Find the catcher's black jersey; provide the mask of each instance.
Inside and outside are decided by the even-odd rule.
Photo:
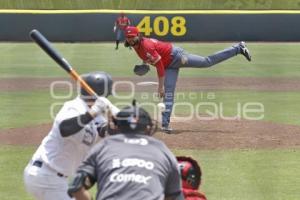
[[[172,153],[163,143],[156,139],[145,135],[137,135],[120,134],[107,137],[94,147],[91,153],[79,168],[78,171],[84,171],[91,175],[96,180],[98,185],[97,200],[105,200],[112,199],[123,200],[133,200],[137,199],[141,200],[157,200],[164,199],[164,197],[174,197],[174,199],[182,199],[180,176],[176,159]]]

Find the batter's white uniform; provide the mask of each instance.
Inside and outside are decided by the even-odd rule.
[[[51,130],[47,136],[45,137],[30,161],[24,171],[24,180],[27,191],[33,195],[36,199],[43,200],[71,200],[67,193],[68,185],[68,178],[74,174],[76,169],[94,144],[98,142],[100,138],[98,135],[97,127],[103,125],[107,120],[102,116],[97,116],[82,129],[78,132],[68,137],[62,137],[59,128],[60,123],[64,120],[84,114],[89,110],[87,105],[79,96],[73,100],[66,102],[57,115],[55,119]],[[110,106],[113,114],[117,113],[120,110],[111,104]]]

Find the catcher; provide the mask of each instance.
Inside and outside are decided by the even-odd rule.
[[[182,189],[184,194],[185,200],[207,200],[206,196],[202,193],[198,191],[200,187],[201,181],[202,173],[201,169],[196,160],[193,159],[189,157],[184,157],[178,156],[177,159],[181,174],[182,184]]]
[[[107,137],[92,149],[91,153],[77,170],[77,174],[70,186],[68,192],[73,197],[78,200],[90,200],[91,196],[87,190],[96,182],[98,188],[96,200],[105,199],[131,200],[150,199],[184,200],[181,188],[181,179],[177,161],[172,152],[168,149],[164,143],[150,136],[156,131],[156,125],[145,110],[136,106],[134,101],[133,105],[125,108],[119,112],[113,122],[115,127],[113,129],[109,124],[109,132],[114,134]]]
[[[174,95],[178,74],[180,68],[204,68],[213,66],[221,62],[240,54],[244,56],[249,61],[251,61],[251,55],[244,42],[241,42],[207,57],[204,57],[187,53],[181,48],[174,46],[170,43],[166,42],[162,42],[155,39],[143,37],[140,34],[138,29],[133,26],[128,26],[125,30],[125,38],[126,36],[125,46],[129,46],[133,47],[137,54],[143,61],[145,63],[155,66],[157,70],[158,80],[158,93],[161,98],[164,98],[164,103],[167,109],[162,114],[162,130],[167,133],[171,133],[172,129],[169,127],[170,119],[174,101]],[[144,64],[144,69],[142,70],[134,69],[139,71],[139,75],[148,71],[147,67]]]

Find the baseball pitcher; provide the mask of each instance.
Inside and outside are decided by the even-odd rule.
[[[137,54],[144,62],[156,67],[158,79],[158,93],[161,98],[164,98],[166,109],[162,114],[162,130],[167,133],[171,133],[172,129],[169,127],[170,119],[174,101],[174,95],[178,74],[180,68],[205,68],[213,66],[221,62],[240,54],[244,56],[249,61],[251,61],[251,55],[244,42],[241,42],[221,51],[215,53],[215,54],[205,57],[191,54],[185,51],[181,48],[175,46],[168,42],[162,42],[158,40],[150,38],[142,37],[137,28],[133,26],[128,26],[125,30],[126,41],[125,42],[125,46],[129,46],[133,47]]]

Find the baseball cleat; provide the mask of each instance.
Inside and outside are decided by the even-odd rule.
[[[239,43],[240,51],[240,52],[250,63],[251,59],[251,55],[250,52],[246,46],[245,41],[244,43],[243,41]]]
[[[170,133],[174,130],[168,126],[162,126],[161,129],[161,131],[167,134],[172,134]]]

